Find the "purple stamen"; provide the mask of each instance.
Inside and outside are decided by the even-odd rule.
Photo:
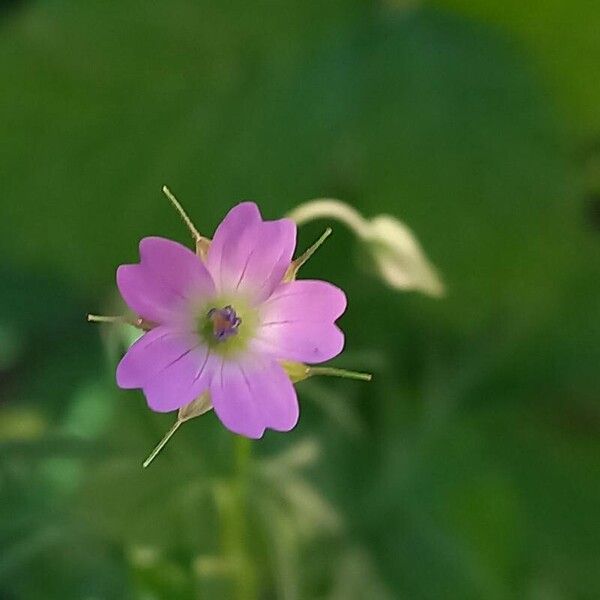
[[[237,315],[232,306],[228,305],[220,309],[212,308],[207,314],[208,318],[212,321],[213,329],[213,335],[217,341],[224,341],[233,335],[237,335],[239,325],[241,324],[241,320]]]

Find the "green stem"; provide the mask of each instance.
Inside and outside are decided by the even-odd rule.
[[[248,467],[251,457],[251,452],[252,448],[250,439],[243,436],[236,435],[234,439],[234,452],[235,470],[239,480],[243,480],[245,484]]]
[[[151,328],[150,325],[141,318],[136,318],[136,319],[123,316],[109,316],[103,315],[87,314],[87,321],[97,323],[126,324],[142,330],[147,330]]]
[[[284,281],[293,281],[296,277],[299,270],[312,256],[325,241],[332,232],[332,229],[328,227],[315,243],[314,243],[299,257],[292,261],[284,277]]]
[[[300,257],[296,258],[293,262],[296,271],[308,261],[331,234],[333,230],[328,226],[323,233]]]
[[[239,562],[236,571],[237,578],[236,589],[238,600],[255,600],[257,596],[257,586],[255,568],[247,546],[248,538],[248,492],[251,463],[252,441],[244,436],[234,436],[234,478],[233,483],[234,497],[233,522],[235,526],[235,552]]]
[[[143,468],[147,468],[152,462],[164,447],[170,439],[175,433],[183,421],[177,420],[153,450],[143,464]]]
[[[110,323],[127,323],[127,319],[122,316],[111,316],[101,315],[87,314],[87,322]]]
[[[198,242],[202,237],[185,211],[182,206],[176,198],[166,185],[162,187],[162,191],[177,211],[187,227],[194,241]]]
[[[359,380],[366,381],[372,381],[372,374],[353,371],[331,367],[310,367],[308,372],[309,376],[317,375],[330,376]]]

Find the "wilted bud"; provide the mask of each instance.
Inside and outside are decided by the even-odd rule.
[[[441,296],[444,292],[444,287],[438,274],[427,258],[411,230],[399,220],[390,215],[379,215],[368,221],[351,206],[338,200],[322,199],[303,203],[288,215],[299,225],[318,218],[327,218],[341,221],[350,228],[364,245],[366,250],[373,260],[375,268],[381,279],[392,288],[406,290],[417,290],[433,296]]]
[[[396,218],[386,215],[379,215],[369,222],[369,231],[366,239],[368,249],[373,257],[380,276],[390,286],[397,289],[414,289],[433,296],[441,296],[444,292],[444,287],[436,271],[427,258],[410,229]]]

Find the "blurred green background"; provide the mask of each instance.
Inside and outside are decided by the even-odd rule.
[[[387,0],[213,2],[129,0],[5,0],[0,3],[0,590],[1,599],[199,599],[267,600],[508,599],[600,599],[600,76],[600,3],[590,0]],[[449,293],[441,300],[389,290],[378,280],[352,236],[340,226],[301,275],[329,279],[346,290],[351,303],[342,321],[348,348],[334,365],[375,373],[374,383],[316,379],[299,384],[303,417],[292,434],[269,433],[244,453],[211,413],[185,424],[151,468],[142,472],[141,461],[171,424],[174,416],[150,413],[140,392],[120,392],[113,371],[130,331],[85,323],[85,313],[119,311],[113,272],[120,263],[136,261],[139,238],[155,234],[187,242],[187,233],[159,190],[169,184],[207,236],[231,205],[245,197],[257,200],[268,218],[277,218],[308,198],[331,196],[346,200],[367,216],[388,212],[409,224],[445,280]],[[299,245],[306,248],[328,223],[303,226]]]

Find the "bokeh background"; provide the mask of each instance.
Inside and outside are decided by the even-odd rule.
[[[600,597],[600,282],[600,4],[589,0],[265,1],[3,0],[0,4],[0,594],[3,599],[203,599],[264,600],[595,599]],[[187,243],[187,232],[159,190],[169,184],[207,236],[234,202],[252,197],[270,219],[279,217],[310,197],[339,197],[368,216],[391,213],[410,225],[447,284],[442,300],[385,288],[353,236],[340,225],[302,274],[329,279],[346,290],[351,304],[342,321],[348,348],[333,364],[375,373],[372,384],[317,378],[299,384],[303,418],[291,434],[268,433],[262,441],[241,447],[211,413],[185,424],[155,463],[144,472],[140,462],[172,423],[173,415],[152,414],[139,392],[120,392],[114,382],[114,367],[132,333],[127,328],[87,325],[85,313],[120,311],[113,272],[120,263],[136,261],[138,239],[155,233]],[[301,228],[300,247],[307,247],[329,223],[320,221]]]

